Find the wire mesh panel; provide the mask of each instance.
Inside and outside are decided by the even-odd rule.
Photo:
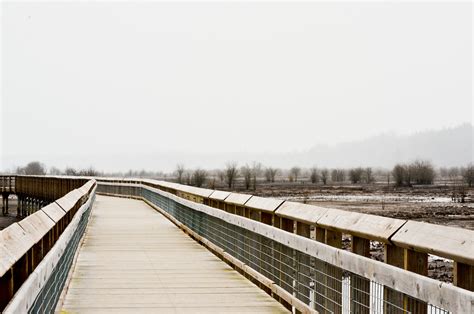
[[[54,268],[49,278],[35,299],[35,301],[27,313],[53,313],[63,289],[77,249],[81,238],[86,228],[89,219],[90,213],[94,200],[94,196],[89,204],[88,208],[83,212],[78,225],[58,262]]]
[[[359,275],[333,265],[260,234],[184,205],[157,193],[144,192],[144,198],[163,209],[199,235],[221,248],[229,254],[263,275],[307,305],[321,313],[357,313],[361,314],[378,313],[429,313],[444,314],[449,312],[440,308],[433,306]]]

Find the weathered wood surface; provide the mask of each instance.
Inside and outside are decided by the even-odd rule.
[[[22,258],[25,253],[30,249],[33,240],[29,234],[17,223],[15,223],[0,232],[0,247],[2,247],[2,254],[5,254],[5,261],[17,261]],[[0,264],[1,265],[0,272],[1,277],[11,267],[11,263],[5,263],[2,261]],[[0,257],[3,259],[3,255]]]
[[[231,192],[215,190],[210,196],[209,198],[213,200],[217,200],[222,201],[226,199],[231,193]]]
[[[252,196],[252,195],[237,193],[231,193],[225,200],[226,204],[227,203],[238,205],[244,205]]]
[[[278,209],[275,214],[282,217],[310,224],[315,224],[324,214],[328,209],[326,208],[294,202],[285,201]]]
[[[389,239],[406,221],[392,218],[373,215],[334,209],[328,209],[321,218],[317,221],[317,225],[325,228],[339,231],[364,238],[388,243]]]
[[[35,243],[39,242],[54,226],[54,221],[50,218],[41,210],[40,210],[25,218],[17,223],[29,234],[33,241]]]
[[[42,208],[42,211],[56,223],[60,221],[61,218],[65,216],[66,212],[58,205],[56,203],[52,203]]]
[[[63,305],[63,310],[68,313],[130,312],[189,313],[229,312],[240,313],[288,313],[284,307],[196,242],[187,236],[168,220],[143,202],[134,200],[99,196],[96,201],[83,245],[80,250]]]
[[[59,205],[63,210],[67,212],[71,210],[81,198],[84,194],[82,193],[77,189],[78,190],[74,190],[57,200],[56,201],[57,205]]]
[[[285,200],[281,200],[272,198],[268,198],[253,196],[246,202],[245,206],[249,208],[256,209],[261,211],[273,213],[284,201]]]
[[[185,186],[181,186],[181,191],[192,194],[198,196],[207,198],[215,191],[209,189],[201,188],[190,186],[183,185]]]
[[[390,239],[394,244],[401,247],[440,256],[470,265],[474,265],[474,231],[458,228],[436,225],[413,221],[409,221]]]

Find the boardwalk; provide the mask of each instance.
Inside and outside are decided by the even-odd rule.
[[[225,312],[246,313],[284,313],[288,312],[281,305],[203,247],[187,236],[165,218],[143,202],[135,200],[98,196],[93,210],[92,215],[62,307],[64,313],[145,312],[174,313],[221,313]]]

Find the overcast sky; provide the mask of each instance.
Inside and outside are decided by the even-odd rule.
[[[199,153],[234,152],[248,153],[283,152],[308,149],[316,144],[351,141],[386,132],[406,134],[428,129],[437,129],[472,121],[472,8],[469,2],[459,4],[367,3],[187,3],[113,2],[91,3],[77,1],[68,3],[22,4],[2,2],[1,127],[1,169],[11,168],[31,160],[41,160],[49,165],[85,167],[91,165],[108,171],[140,167],[141,155],[165,152]]]

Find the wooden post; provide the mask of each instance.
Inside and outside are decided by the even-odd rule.
[[[400,313],[403,309],[403,294],[392,289],[384,287],[384,307],[385,313],[390,314]],[[404,268],[404,249],[390,244],[385,244],[384,249],[384,262],[391,265],[401,268]]]
[[[410,271],[426,276],[428,275],[428,253],[423,253],[417,252],[409,249],[405,249],[404,260],[404,266],[406,270]],[[404,309],[412,313],[421,313],[419,314],[427,313],[427,303],[410,298],[406,296],[404,298]]]
[[[226,210],[226,203],[221,201],[217,201],[216,203],[217,203],[216,207],[220,208],[222,210]],[[234,209],[235,211],[235,208]]]
[[[268,225],[272,225],[273,218],[273,214],[264,212],[261,212],[260,216],[261,218],[261,222]]]
[[[43,251],[42,244],[42,240],[35,244],[31,250],[31,264],[30,262],[31,267],[31,271],[33,271],[38,265],[41,261],[43,257]]]
[[[246,207],[245,206],[243,210],[244,214],[244,217],[248,218],[252,218],[251,217],[250,209]]]
[[[294,231],[294,221],[290,219],[281,217],[281,229],[291,233],[295,232]]]
[[[281,254],[280,273],[280,279],[281,287],[287,291],[291,294],[294,294],[293,279],[295,274],[291,271],[294,266],[294,250],[286,246],[280,245],[281,251],[280,249]],[[292,233],[294,233],[294,221],[287,218],[281,217],[280,225],[282,230]],[[293,308],[290,305],[289,309]]]
[[[315,276],[315,309],[320,313],[325,313],[326,309],[326,276],[328,264],[316,258],[315,263],[315,267],[316,271]],[[325,236],[326,238],[325,232],[327,230],[319,227],[316,227],[316,241],[323,243],[325,243]]]
[[[456,262],[455,260],[454,265],[454,285],[467,290],[474,291],[474,266],[462,263]]]
[[[301,236],[308,238],[310,238],[310,226],[311,225],[300,222],[297,222],[296,225],[296,233]]]
[[[361,277],[354,274],[351,278],[351,305],[350,312],[356,314],[368,314],[370,311],[370,280]],[[370,257],[370,240],[361,238],[356,236],[352,236],[351,248],[353,253],[366,257]]]
[[[24,206],[22,206],[22,217],[26,217],[29,210],[30,202],[29,196],[25,198]]]
[[[261,222],[262,220],[261,213],[262,215],[261,211],[248,208],[245,209],[248,210],[249,215],[248,218]]]
[[[279,216],[273,215],[272,224],[275,227],[279,229],[281,228],[281,220]]]
[[[268,278],[273,279],[274,275],[273,268],[273,263],[274,249],[272,240],[263,236],[257,236],[261,239],[260,244],[261,244],[260,251],[260,265],[261,273]],[[272,226],[272,221],[273,215],[272,213],[264,212],[259,211],[260,215],[260,220],[262,223]],[[271,289],[265,286],[262,286],[264,291],[271,295]]]
[[[326,289],[327,303],[327,308],[334,313],[342,313],[342,269],[332,265],[327,265],[327,285],[329,289]],[[331,246],[338,248],[342,248],[342,233],[337,231],[326,229],[325,234],[325,243]]]
[[[7,213],[6,210],[5,199],[5,195],[6,194],[2,193],[2,214],[4,217]]]
[[[29,256],[28,252],[25,254],[14,264],[13,269],[13,276],[14,274],[13,283],[13,287],[15,293],[21,286],[28,277],[29,273]]]
[[[400,248],[392,245],[386,244],[385,247],[385,262],[394,266],[426,276],[428,273],[428,254],[422,253],[407,249]],[[384,292],[385,308],[385,313],[398,313],[402,309],[414,313],[427,313],[427,303],[413,299],[398,292],[391,289],[385,288]]]
[[[329,311],[333,313],[342,313],[342,269],[329,264],[325,262],[316,260],[315,266],[318,271],[315,276],[316,277],[315,294],[316,292],[315,301],[315,309],[320,312],[325,312]],[[324,243],[337,248],[342,248],[342,233],[340,232],[327,229],[320,227],[316,227],[316,241]]]
[[[226,206],[234,206],[235,213],[240,216],[244,216],[244,209],[240,206],[227,204]]]
[[[23,197],[22,197],[18,195],[17,198],[17,218],[20,218],[21,216],[22,209],[23,203]]]
[[[296,268],[297,270],[297,281],[296,285],[297,298],[307,304],[315,301],[311,296],[311,291],[313,290],[311,286],[311,259],[309,255],[304,255],[301,253],[297,252],[297,259],[298,263]],[[311,226],[308,224],[296,221],[296,233],[300,236],[311,238]]]
[[[273,245],[274,252],[273,253],[273,259],[272,263],[273,267],[273,277],[275,282],[278,286],[282,287],[280,273],[281,275],[281,262],[280,262],[282,258],[281,250],[281,246],[282,245],[277,242],[276,241]],[[279,216],[273,215],[272,216],[272,224],[275,228],[279,228],[280,229],[281,224],[281,220]],[[282,299],[276,295],[272,296],[280,302],[280,303],[284,304],[286,308],[291,309],[291,305],[286,302]]]
[[[0,311],[1,313],[13,296],[14,294],[13,270],[9,269],[2,277],[0,277]]]

